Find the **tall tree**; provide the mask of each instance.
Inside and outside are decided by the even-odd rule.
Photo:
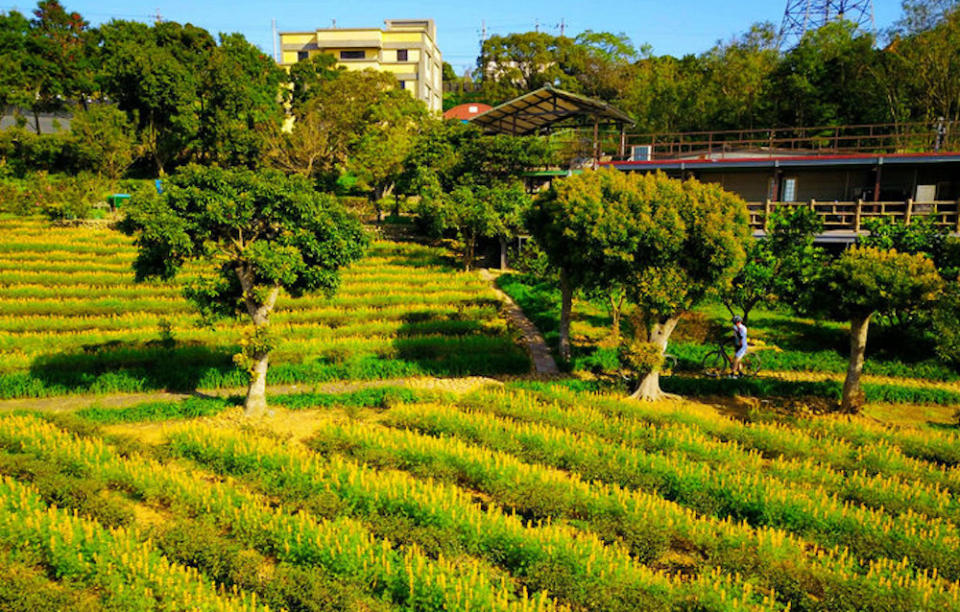
[[[29,105],[31,86],[28,68],[27,40],[30,33],[30,21],[16,10],[0,14],[0,66],[4,66],[0,73],[0,120],[8,106],[24,107]]]
[[[280,93],[288,91],[280,86],[287,80],[286,72],[239,34],[221,35],[220,44],[210,52],[199,82],[200,103],[198,136],[201,159],[223,165],[258,166],[265,152],[268,135],[281,127],[285,116]]]
[[[319,53],[305,60],[299,61],[291,66],[289,72],[289,78],[292,86],[291,91],[291,106],[295,114],[301,112],[305,106],[320,90],[326,84],[334,80],[345,70],[342,66],[338,67],[336,58],[331,53]]]
[[[75,99],[85,107],[87,98],[94,90],[91,35],[88,29],[89,23],[77,12],[68,13],[57,0],[41,0],[35,9],[26,46],[27,58],[25,62],[33,88],[30,106],[34,115],[36,132],[40,132],[39,113],[62,109],[66,100]]]
[[[244,340],[244,351],[236,358],[251,373],[244,411],[248,416],[264,415],[267,407],[265,389],[269,357],[273,344],[268,324],[281,290],[296,296],[317,290],[332,295],[339,283],[339,269],[360,257],[367,239],[358,220],[350,216],[332,196],[316,193],[310,183],[301,177],[288,177],[274,171],[229,170],[189,165],[167,181],[163,194],[137,194],[131,203],[125,225],[126,230],[137,235],[138,256],[134,264],[138,280],[151,277],[173,278],[188,260],[208,265],[206,282],[193,288],[188,294],[206,315],[247,315],[254,329]]]
[[[866,247],[852,247],[843,253],[811,288],[817,298],[811,304],[835,317],[850,321],[850,353],[848,369],[842,392],[841,410],[854,414],[862,409],[864,399],[860,383],[866,348],[869,325],[872,316],[899,310],[914,310],[933,306],[941,292],[943,283],[931,260],[921,254],[914,255]]]
[[[142,23],[113,20],[99,29],[101,47],[99,80],[105,93],[130,115],[136,125],[138,136],[161,176],[169,166],[188,160],[195,146],[199,127],[198,78],[216,41],[205,31],[190,25],[182,26],[173,22],[164,22],[152,28]]]
[[[114,180],[119,179],[134,160],[134,135],[132,126],[125,113],[111,105],[97,104],[84,111],[80,110],[74,114],[70,127],[74,140],[73,146],[78,166],[90,170]]]

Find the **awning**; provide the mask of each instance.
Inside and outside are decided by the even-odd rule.
[[[474,117],[471,121],[487,131],[508,134],[518,136],[538,133],[556,123],[578,116],[588,116],[593,118],[594,122],[612,122],[620,124],[634,124],[633,120],[625,113],[602,101],[562,90],[549,85],[509,101]]]

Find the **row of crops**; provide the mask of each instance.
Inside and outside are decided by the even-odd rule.
[[[56,582],[63,598],[85,593],[102,604],[153,607],[332,609],[821,610],[960,610],[960,437],[950,432],[895,430],[857,420],[809,420],[794,424],[744,423],[685,405],[643,404],[605,395],[572,391],[561,384],[519,382],[455,396],[397,388],[393,401],[383,405],[353,393],[339,398],[289,395],[277,403],[302,408],[315,404],[302,444],[272,431],[268,422],[254,429],[227,418],[169,421],[150,445],[126,436],[123,428],[104,431],[79,418],[8,415],[0,420],[0,569],[32,568],[34,582]],[[122,420],[183,418],[173,403],[165,407],[115,409]],[[340,404],[373,407],[344,416]]]
[[[157,282],[135,283],[131,266],[136,252],[131,240],[106,228],[48,228],[36,219],[0,219],[0,397],[50,396],[76,392],[111,393],[165,388],[181,390],[241,386],[245,375],[233,366],[232,355],[238,352],[242,322],[224,322],[203,328],[179,284]],[[520,373],[528,371],[528,358],[514,343],[504,321],[498,314],[499,302],[487,283],[476,275],[456,271],[447,262],[445,251],[414,244],[376,241],[366,258],[345,272],[340,290],[332,297],[282,298],[272,322],[281,341],[273,355],[270,383],[307,383],[338,379],[384,378],[422,374],[454,375]]]

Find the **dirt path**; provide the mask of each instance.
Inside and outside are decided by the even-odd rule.
[[[546,376],[554,376],[559,374],[559,369],[541,333],[526,316],[521,308],[505,293],[496,286],[495,282],[496,276],[489,270],[483,269],[480,276],[489,281],[493,289],[504,303],[504,309],[508,319],[521,330],[526,347],[531,356],[536,374]]]

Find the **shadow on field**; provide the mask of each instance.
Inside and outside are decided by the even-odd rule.
[[[242,385],[242,380],[232,381],[239,374],[232,361],[232,351],[223,349],[217,350],[206,346],[176,344],[164,347],[158,343],[126,343],[116,341],[102,344],[85,346],[79,351],[42,356],[34,361],[28,373],[20,376],[20,380],[5,378],[3,387],[20,385],[27,388],[11,389],[0,389],[0,394],[6,397],[44,396],[67,393],[87,392],[94,393],[117,393],[164,389],[169,391],[192,392],[199,388],[227,386],[231,383]]]
[[[530,371],[530,360],[525,351],[519,347],[506,328],[482,317],[476,319],[476,311],[461,310],[453,313],[428,310],[406,313],[392,345],[396,358],[415,364],[424,373],[440,376],[455,376],[524,374]],[[463,306],[488,306],[485,300]],[[490,315],[495,316],[497,311],[490,309]]]

